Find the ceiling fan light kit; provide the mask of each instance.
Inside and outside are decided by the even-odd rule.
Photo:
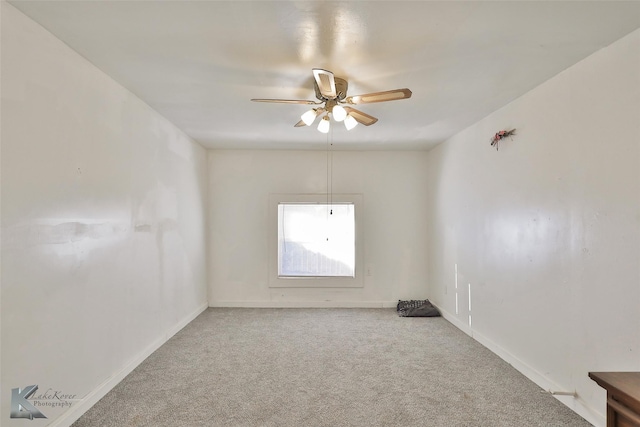
[[[347,130],[350,130],[357,126],[358,124],[357,120],[353,117],[349,115],[348,114],[344,120],[344,123]]]
[[[317,116],[317,109],[312,109],[302,114],[301,119],[307,126],[311,126],[315,120]]]
[[[339,122],[343,121],[347,117],[347,113],[344,107],[343,107],[339,105],[335,105],[332,110],[332,114],[334,119]]]
[[[330,128],[330,120],[328,115],[325,115],[322,119],[318,125],[317,129],[322,133],[328,133]]]
[[[411,98],[412,92],[406,88],[346,97],[348,86],[347,80],[334,76],[332,72],[314,67],[313,71],[315,92],[319,102],[307,100],[261,99],[251,99],[255,102],[265,102],[312,105],[324,104],[323,107],[314,108],[302,114],[300,121],[293,126],[298,127],[311,126],[317,117],[323,113],[327,113],[319,123],[318,130],[323,133],[328,133],[330,126],[329,114],[338,122],[343,121],[347,130],[351,130],[359,123],[368,126],[376,123],[378,119],[347,105],[354,105],[390,101]]]

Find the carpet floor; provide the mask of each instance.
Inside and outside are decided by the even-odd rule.
[[[529,380],[508,364],[442,318],[399,318],[394,309],[262,309],[216,308],[204,312],[149,357],[77,421],[72,427],[107,427],[278,426],[433,426],[585,427],[591,425]]]

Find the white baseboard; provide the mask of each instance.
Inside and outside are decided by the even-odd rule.
[[[51,427],[68,427],[79,418],[88,410],[111,390],[149,356],[178,332],[209,307],[206,303],[201,305],[195,310],[181,320],[145,349],[124,367],[86,395],[83,399],[76,403],[68,410],[47,426]]]
[[[444,310],[440,306],[436,306],[439,310],[444,318],[466,334],[473,337],[472,330],[468,325],[461,321],[454,315]],[[436,305],[432,303],[434,306]]]
[[[490,339],[459,320],[456,316],[443,309],[438,307],[444,318],[451,323],[508,363],[544,390],[551,392],[575,392],[575,390],[563,390],[561,386],[532,367]],[[578,396],[562,395],[554,395],[554,397],[595,426],[600,427],[606,427],[606,416],[590,406]]]
[[[209,303],[209,307],[224,308],[224,307],[231,308],[395,308],[397,305],[397,301],[213,301]]]

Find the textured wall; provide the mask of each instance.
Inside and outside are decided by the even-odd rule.
[[[640,370],[640,166],[640,31],[635,32],[574,66],[429,152],[430,222],[430,294],[454,322],[514,364],[545,388],[578,393],[578,399],[562,399],[593,420],[603,423],[605,393],[586,376],[589,371]],[[517,128],[517,136],[503,142],[498,152],[489,145],[491,136],[498,130]]]
[[[51,389],[83,398],[114,377],[206,305],[205,217],[206,201],[206,152],[153,110],[32,21],[2,1],[2,247],[2,291],[1,310],[2,332],[2,426],[23,425],[26,421],[9,418],[10,389],[38,384],[38,393]],[[33,420],[32,425],[47,425],[69,408],[41,408],[48,420]]]

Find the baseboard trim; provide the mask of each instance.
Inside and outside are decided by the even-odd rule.
[[[435,304],[432,304],[438,308],[444,318],[469,336],[473,337],[473,332],[471,328],[466,324],[461,321],[454,315],[443,309]]]
[[[89,393],[82,399],[47,426],[51,427],[68,427],[79,418],[88,410],[111,390],[149,356],[178,332],[208,308],[208,303],[203,303],[195,310],[186,316],[145,349],[119,371],[113,375]]]
[[[444,318],[459,329],[477,341],[492,352],[508,363],[544,390],[551,392],[554,391],[575,391],[573,390],[564,390],[561,386],[526,363],[484,335],[474,330],[468,325],[460,321],[456,316],[440,307],[438,307]],[[580,396],[554,395],[555,398],[589,422],[595,426],[602,427],[606,426],[606,416],[588,405]]]
[[[395,308],[397,305],[397,301],[213,301],[209,303],[209,307],[216,308]]]

